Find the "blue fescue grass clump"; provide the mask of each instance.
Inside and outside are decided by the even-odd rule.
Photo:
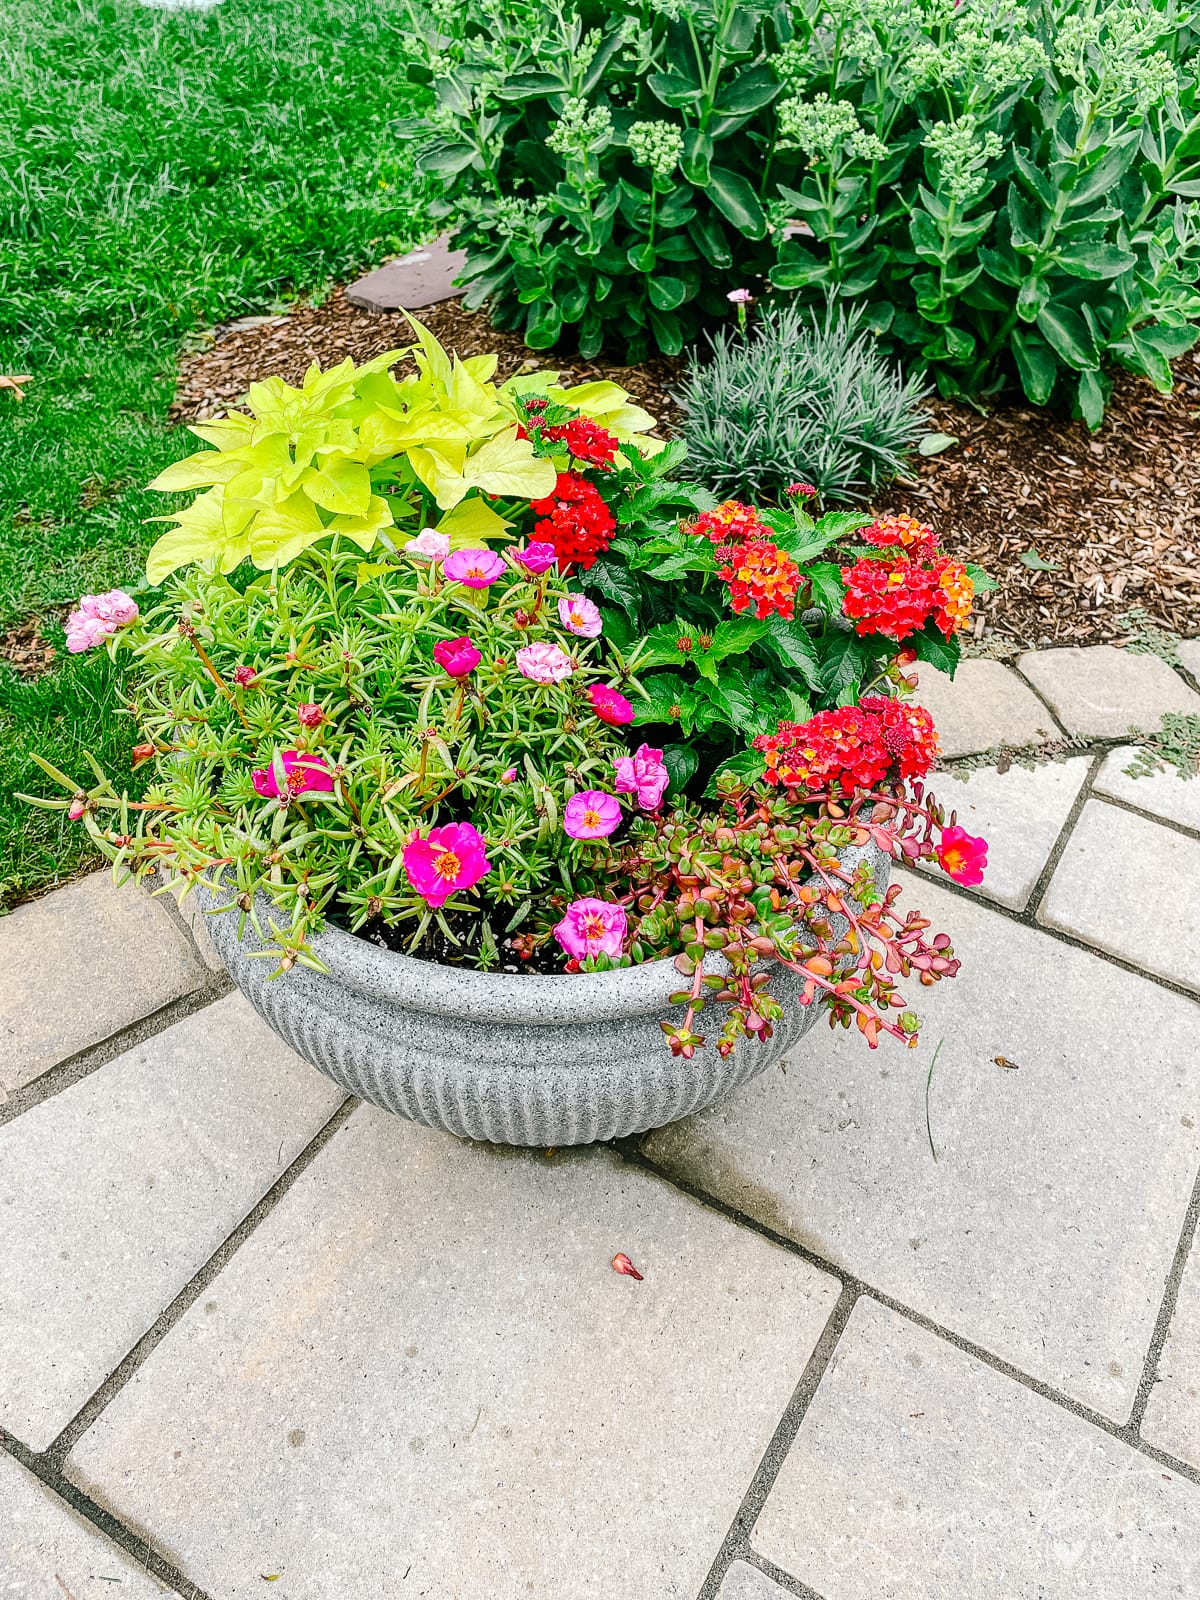
[[[906,469],[909,456],[929,428],[921,403],[928,391],[921,376],[905,376],[854,314],[832,309],[819,317],[794,305],[766,305],[746,331],[718,331],[707,352],[694,354],[678,398],[684,410],[689,472],[718,495],[756,502],[779,500],[790,483],[812,483],[825,500],[857,501]]]

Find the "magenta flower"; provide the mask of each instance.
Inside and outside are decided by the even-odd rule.
[[[988,848],[986,839],[969,835],[961,826],[955,825],[944,829],[936,849],[939,864],[952,880],[964,886],[973,886],[982,882],[987,864]]]
[[[434,660],[452,679],[461,679],[467,677],[481,662],[481,654],[473,645],[468,635],[463,635],[451,640],[438,641],[434,646],[433,653]]]
[[[568,955],[578,960],[603,953],[614,957],[620,955],[626,932],[626,914],[622,906],[592,898],[580,898],[567,907],[564,917],[554,928],[554,935]]]
[[[503,784],[511,784],[516,780],[517,774],[517,767],[511,766],[502,772],[499,781]]]
[[[256,669],[246,664],[242,664],[235,668],[233,675],[234,682],[241,687],[245,687],[254,682],[257,676]]]
[[[608,687],[592,685],[588,691],[593,713],[602,721],[614,726],[626,725],[633,720],[634,710],[631,702],[616,690]]]
[[[516,655],[517,666],[523,675],[538,683],[549,684],[560,682],[573,672],[571,658],[555,644],[542,642],[529,645],[517,650]]]
[[[551,543],[536,540],[530,542],[525,548],[514,552],[516,558],[530,574],[539,575],[547,571],[554,565],[557,558],[555,548]]]
[[[139,613],[137,603],[123,591],[115,589],[100,595],[84,595],[80,600],[78,607],[70,613],[66,625],[66,644],[70,653],[79,653],[99,645],[107,638],[135,619]]]
[[[587,790],[573,796],[564,807],[563,828],[570,837],[580,839],[607,837],[619,826],[622,816],[619,802],[611,795],[603,791]]]
[[[563,625],[574,634],[591,638],[599,636],[602,630],[602,621],[600,611],[594,603],[585,597],[571,594],[560,598],[558,605],[558,612]]]
[[[412,886],[432,908],[440,908],[455,891],[472,888],[491,870],[486,854],[486,841],[470,823],[456,823],[433,829],[425,839],[415,834],[405,848],[403,858],[405,871]]]
[[[424,528],[420,534],[408,542],[404,548],[406,554],[422,556],[432,561],[444,561],[450,550],[450,536],[438,532],[431,528]]]
[[[498,579],[506,570],[506,565],[502,558],[490,549],[482,548],[454,551],[446,557],[443,566],[444,576],[450,580],[477,589],[486,587]]]
[[[312,703],[300,703],[297,708],[297,720],[304,729],[314,729],[320,726],[326,719],[326,714],[318,704]]]
[[[653,811],[659,807],[669,782],[669,773],[664,763],[662,750],[654,749],[643,743],[633,756],[620,758],[615,761],[616,777],[615,787],[618,793],[636,793],[639,808],[645,811]]]
[[[309,791],[330,792],[334,789],[334,777],[321,757],[293,750],[284,750],[280,758],[286,777],[287,797],[294,797]],[[252,782],[257,793],[264,798],[282,799],[276,778],[275,763],[252,772]]]

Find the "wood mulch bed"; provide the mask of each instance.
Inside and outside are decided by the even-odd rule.
[[[1188,636],[1200,630],[1200,358],[1195,352],[1176,362],[1177,390],[1166,398],[1129,373],[1119,372],[1105,425],[1093,436],[1081,423],[1019,404],[999,405],[984,416],[961,404],[936,400],[930,406],[936,427],[960,441],[943,454],[919,461],[914,481],[896,483],[876,498],[876,509],[908,512],[934,524],[947,550],[985,566],[1001,587],[980,601],[975,631],[1029,646],[1123,641],[1125,615],[1136,607],[1151,622]],[[319,306],[303,305],[284,317],[244,319],[220,331],[210,347],[184,357],[173,415],[179,422],[207,418],[239,400],[253,379],[275,373],[297,383],[312,360],[324,366],[350,355],[360,361],[412,341],[403,315],[357,310],[339,289]],[[501,379],[517,371],[555,370],[571,382],[609,376],[658,417],[665,433],[677,428],[681,415],[670,393],[682,374],[682,362],[661,357],[635,368],[528,350],[516,336],[491,329],[484,313],[467,313],[455,299],[416,313],[444,344],[465,356],[496,351]]]

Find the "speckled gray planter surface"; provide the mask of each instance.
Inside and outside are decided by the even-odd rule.
[[[614,972],[557,976],[488,974],[458,969],[386,951],[330,925],[311,941],[327,973],[297,965],[283,977],[271,979],[272,964],[253,954],[262,947],[249,924],[239,942],[236,913],[205,918],[213,940],[232,977],[265,1020],[295,1051],[351,1093],[405,1117],[473,1139],[536,1147],[576,1145],[643,1132],[689,1115],[768,1068],[810,1030],[824,1008],[798,1004],[802,980],[785,970],[773,986],[787,1013],[768,1041],[743,1040],[727,1059],[705,1046],[690,1060],[673,1057],[659,1023],[686,1008],[668,1004],[683,982],[670,959]],[[888,861],[873,845],[847,851],[842,859],[851,867],[864,857],[873,861],[877,883],[886,884]],[[206,908],[222,902],[199,887],[195,892]]]

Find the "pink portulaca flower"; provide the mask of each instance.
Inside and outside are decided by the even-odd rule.
[[[526,677],[541,684],[559,683],[572,674],[573,669],[571,658],[557,645],[543,642],[521,647],[516,653],[516,660],[519,671]]]
[[[434,646],[433,659],[453,680],[467,677],[481,663],[481,655],[468,636],[464,635],[451,640],[438,641]]]
[[[614,957],[621,955],[627,924],[625,911],[622,906],[592,898],[580,898],[567,907],[564,917],[554,928],[554,935],[567,954],[578,961],[602,953]]]
[[[514,552],[517,560],[531,575],[539,575],[549,570],[557,560],[555,548],[552,543],[534,540],[524,548]]]
[[[738,305],[745,305],[753,303],[755,298],[750,290],[743,287],[728,292],[726,297],[729,302]]]
[[[571,594],[563,597],[558,602],[558,612],[563,625],[572,633],[580,636],[592,638],[599,636],[602,630],[602,621],[600,611],[594,603],[585,597]]]
[[[615,797],[603,791],[589,790],[573,796],[565,806],[563,824],[568,835],[577,839],[608,837],[621,823],[621,807]]]
[[[602,721],[614,726],[626,725],[632,721],[634,716],[634,709],[631,702],[623,695],[614,689],[593,684],[588,691],[593,713]]]
[[[936,849],[937,858],[942,868],[952,880],[964,886],[974,886],[982,882],[987,864],[988,846],[983,838],[969,835],[960,825],[945,828]]]
[[[616,777],[615,787],[618,793],[635,793],[639,807],[645,811],[654,811],[660,806],[669,782],[669,773],[663,761],[662,749],[654,749],[643,743],[633,756],[620,758],[615,761]]]
[[[280,758],[286,777],[287,797],[295,797],[307,792],[333,792],[335,778],[321,757],[292,750],[284,750]],[[264,798],[283,799],[277,781],[274,763],[262,769],[252,771],[252,782],[257,793]]]
[[[418,536],[408,542],[404,548],[406,554],[421,556],[435,562],[445,560],[450,550],[450,540],[448,535],[442,534],[431,528],[425,528]]]
[[[70,653],[79,653],[102,644],[104,640],[135,619],[139,613],[137,603],[123,591],[115,589],[100,595],[84,595],[80,600],[78,607],[70,613],[66,625],[66,644]]]
[[[234,669],[233,676],[234,682],[240,687],[246,687],[255,681],[257,677],[256,668],[242,663]]]
[[[454,551],[447,556],[443,564],[444,575],[448,579],[476,589],[487,587],[498,579],[506,570],[506,565],[502,558],[490,549],[482,548]]]
[[[499,781],[506,785],[515,782],[517,777],[517,769],[514,765],[501,772]]]
[[[405,848],[403,858],[405,870],[412,887],[433,908],[440,908],[454,892],[471,888],[490,872],[490,864],[486,855],[486,841],[470,823],[457,823],[433,829],[426,838],[415,835]]]

